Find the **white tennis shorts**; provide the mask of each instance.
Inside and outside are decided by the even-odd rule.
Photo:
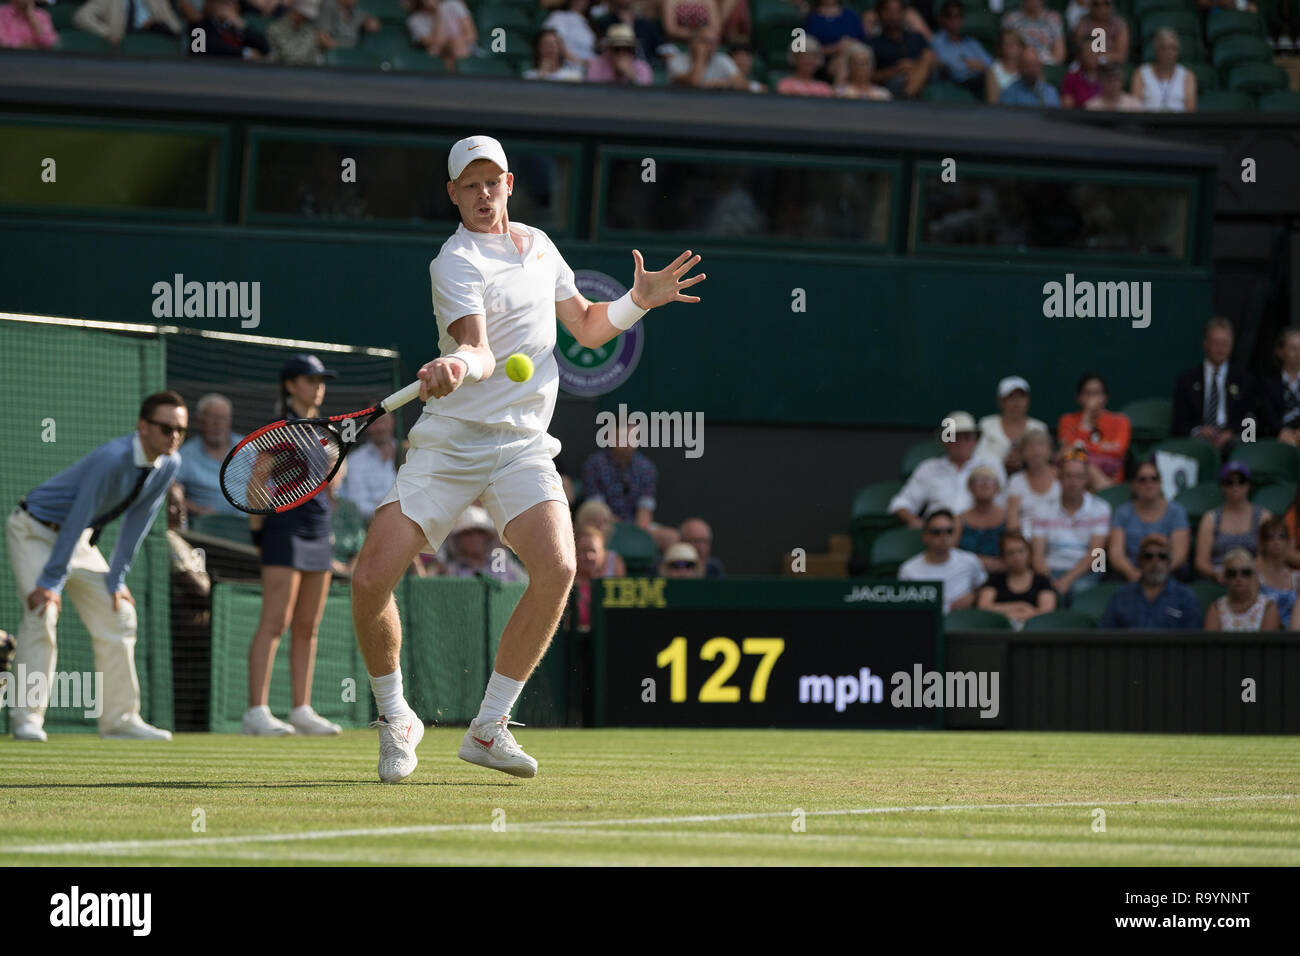
[[[504,543],[509,546],[504,533],[507,523],[541,501],[554,500],[569,505],[553,460],[561,449],[560,441],[547,433],[506,424],[485,424],[425,413],[409,434],[410,447],[395,484],[379,505],[399,501],[402,513],[421,526],[434,552],[442,545],[456,519],[479,496]]]

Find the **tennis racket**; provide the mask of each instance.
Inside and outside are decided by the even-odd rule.
[[[418,396],[422,382],[415,381],[389,396],[376,406],[350,413],[322,418],[276,421],[244,437],[230,452],[220,468],[221,492],[232,505],[246,513],[263,515],[284,512],[300,506],[321,492],[338,471],[346,455],[356,447],[363,432],[378,418],[406,404]]]

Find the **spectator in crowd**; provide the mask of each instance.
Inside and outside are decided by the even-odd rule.
[[[1300,328],[1291,327],[1283,330],[1274,350],[1282,369],[1269,374],[1263,383],[1260,407],[1263,432],[1292,447],[1300,447]]]
[[[621,23],[612,25],[601,42],[602,54],[588,62],[586,77],[587,82],[608,83],[627,85],[648,86],[653,84],[653,73],[648,63],[636,54],[636,37],[631,27]]]
[[[744,80],[747,91],[753,93],[768,93],[768,86],[754,77],[755,60],[752,46],[748,43],[733,43],[728,46],[727,54],[732,59]]]
[[[1223,465],[1219,474],[1219,483],[1225,502],[1202,517],[1197,533],[1195,567],[1197,574],[1224,584],[1223,563],[1228,552],[1239,548],[1248,552],[1253,559],[1259,538],[1259,530],[1263,522],[1273,515],[1267,510],[1249,501],[1250,483],[1250,470],[1243,462],[1233,461]]]
[[[637,451],[638,436],[635,428],[620,429],[613,447],[601,449],[589,457],[583,466],[582,477],[586,499],[602,501],[609,506],[616,520],[635,524],[651,534],[661,552],[678,540],[677,530],[654,523],[657,470],[647,456]]]
[[[246,24],[240,16],[237,0],[205,0],[204,14],[195,27],[201,32],[203,44],[202,49],[195,50],[194,42],[187,43],[186,49],[196,54],[237,57],[259,61],[270,54],[270,48],[267,39],[259,30]]]
[[[1060,488],[1056,465],[1053,460],[1051,435],[1046,430],[1028,429],[1018,443],[1019,456],[1025,467],[1010,477],[1007,488],[1007,528],[1020,530],[1028,537],[1032,536],[1030,516],[1038,508],[1054,509],[1059,502]]]
[[[985,98],[987,103],[994,104],[999,102],[1002,94],[1006,89],[1019,79],[1020,56],[1025,44],[1016,30],[1004,27],[999,35],[998,53],[985,75]]]
[[[594,581],[608,577],[619,576],[607,574],[609,554],[606,550],[604,537],[599,528],[588,525],[579,527],[575,534],[575,549],[576,569],[573,587],[576,607],[576,622],[566,623],[565,627],[572,627],[580,632],[589,632],[591,628],[592,591]]]
[[[0,48],[21,49],[49,49],[57,46],[58,38],[49,13],[35,4],[34,0],[12,0],[0,6]]]
[[[698,88],[719,88],[746,89],[748,81],[730,57],[718,48],[718,39],[715,28],[700,29],[690,40],[687,52],[678,52],[669,56],[666,67],[670,83]]]
[[[1141,540],[1138,553],[1139,579],[1120,586],[1112,596],[1102,616],[1099,626],[1105,628],[1201,630],[1202,612],[1194,591],[1170,577],[1170,545],[1167,538],[1159,534],[1149,534]]]
[[[563,40],[566,53],[570,60],[585,69],[588,62],[596,56],[596,34],[587,18],[587,12],[590,0],[566,0],[562,7],[550,13],[543,22],[542,27],[556,30]]]
[[[1230,359],[1233,349],[1233,333],[1231,324],[1223,317],[1214,317],[1206,324],[1202,343],[1204,358],[1201,366],[1182,372],[1176,380],[1173,399],[1172,432],[1175,437],[1194,437],[1207,441],[1223,454],[1246,418],[1255,414],[1256,396],[1255,380],[1250,373],[1230,366]]]
[[[849,45],[855,41],[866,43],[868,38],[859,15],[854,11],[845,9],[840,0],[813,0],[811,9],[804,22],[804,29],[808,37],[817,40],[827,58],[828,72],[833,73],[840,64]]]
[[[457,62],[471,56],[478,41],[477,29],[467,7],[461,0],[415,0],[417,8],[407,19],[406,23],[409,36],[414,44],[423,48],[429,55],[441,58],[446,69],[454,71]]]
[[[1215,10],[1235,10],[1255,13],[1258,9],[1256,4],[1250,0],[1244,3],[1239,0],[1196,0],[1196,6],[1199,11],[1208,12],[1212,18]]]
[[[704,577],[704,570],[698,554],[692,546],[683,542],[679,542],[667,548],[659,568],[659,575],[665,578],[675,578],[696,579]]]
[[[1170,568],[1175,572],[1182,568],[1190,553],[1190,526],[1185,509],[1180,504],[1166,501],[1158,468],[1153,457],[1137,466],[1132,481],[1132,498],[1116,508],[1112,518],[1107,550],[1110,567],[1131,582],[1140,578],[1138,555],[1141,541],[1149,534],[1160,534],[1170,542],[1171,554]]]
[[[633,0],[608,0],[603,13],[596,17],[593,9],[593,26],[598,35],[603,37],[614,23],[622,23],[632,28],[637,41],[637,56],[654,66],[662,64],[660,49],[666,44],[663,32],[658,19],[642,16]]]
[[[1044,64],[1053,65],[1064,62],[1066,54],[1064,28],[1061,15],[1054,10],[1045,8],[1044,0],[1024,0],[1019,9],[1006,14],[1002,21],[1003,29],[1015,29],[1027,47],[1036,53],[1040,66]]]
[[[606,560],[601,577],[626,577],[626,566],[622,557],[609,546],[614,530],[615,519],[612,511],[602,500],[588,499],[577,510],[574,520],[575,526],[596,528],[602,535]]]
[[[721,33],[720,15],[715,0],[664,0],[662,7],[661,23],[666,39],[681,46],[688,46],[701,31],[707,31],[720,39]]]
[[[922,13],[919,7],[924,6],[927,11],[933,11],[933,0],[920,0],[916,5],[904,5],[903,18],[903,23],[906,29],[918,33],[928,41],[933,37],[932,23],[928,22],[927,15]],[[862,14],[862,23],[868,39],[879,35],[881,31],[880,19],[876,9],[866,9]]]
[[[945,456],[924,460],[915,468],[905,485],[891,501],[887,509],[912,529],[923,526],[922,518],[932,508],[946,508],[954,513],[969,511],[973,503],[967,483],[974,468],[980,465],[992,466],[1001,487],[1005,482],[1005,474],[1000,461],[973,455],[979,434],[974,418],[965,411],[954,411],[941,424],[940,438],[945,438]],[[952,440],[946,440],[945,431],[951,431]]]
[[[1130,32],[1128,22],[1115,11],[1114,0],[1089,0],[1089,12],[1073,28],[1072,37],[1075,49],[1091,48],[1095,45],[1094,32],[1100,30],[1104,33],[1103,49],[1094,51],[1110,61],[1121,63],[1128,61],[1130,49]]]
[[[749,0],[717,0],[722,41],[728,44],[747,44],[751,42],[753,34],[753,26]]]
[[[1058,423],[1058,441],[1061,447],[1082,449],[1087,454],[1089,489],[1099,491],[1123,480],[1123,471],[1131,440],[1131,424],[1126,414],[1109,412],[1106,408],[1108,397],[1105,381],[1096,373],[1085,373],[1076,384],[1076,400],[1081,411],[1062,415]]]
[[[853,40],[846,48],[839,60],[839,69],[833,89],[836,96],[841,98],[885,101],[893,98],[889,90],[872,82],[875,71],[874,53],[868,44]]]
[[[1100,94],[1101,89],[1099,67],[1099,56],[1089,43],[1080,47],[1076,60],[1069,68],[1062,83],[1062,104],[1064,108],[1084,108],[1088,102]]]
[[[220,488],[220,469],[228,453],[244,436],[232,433],[232,405],[228,398],[218,393],[207,393],[200,398],[196,406],[197,434],[184,443],[180,449],[181,467],[176,480],[183,486],[187,512],[194,515],[223,514],[242,514],[226,498]]]
[[[1090,11],[1090,0],[1069,0],[1063,15],[1065,23],[1066,32],[1072,36],[1077,25]]]
[[[1057,609],[1058,597],[1049,578],[1034,571],[1031,565],[1031,549],[1028,540],[1019,531],[1009,530],[1002,534],[999,543],[1001,558],[1005,569],[991,573],[986,584],[979,589],[977,607],[993,611],[1006,615],[1019,629],[1030,618]]]
[[[136,0],[135,4],[127,0],[88,0],[74,13],[73,24],[79,29],[99,36],[116,48],[127,33],[156,32],[177,36],[182,28],[182,22],[166,0]],[[224,0],[224,6],[229,8],[234,19],[238,19],[234,0]]]
[[[939,581],[943,583],[944,613],[973,606],[979,589],[988,579],[988,574],[977,556],[954,547],[956,521],[952,512],[940,507],[926,516],[923,534],[924,550],[906,561],[899,567],[898,578],[903,581]]]
[[[1273,631],[1279,629],[1279,612],[1274,602],[1261,592],[1259,580],[1256,572],[1254,554],[1243,548],[1234,548],[1223,557],[1223,575],[1227,593],[1217,598],[1206,611],[1205,626],[1206,631]]]
[[[503,582],[526,582],[528,578],[526,573],[509,555],[506,549],[501,546],[494,526],[486,510],[478,505],[470,505],[455,521],[447,539],[447,561],[442,573],[451,577],[486,577]]]
[[[1000,540],[1007,527],[1005,508],[997,502],[1001,489],[999,474],[987,465],[978,465],[969,472],[968,486],[973,502],[972,507],[958,516],[960,535],[957,547],[977,556],[987,571],[992,572],[1005,570],[1000,553]]]
[[[1043,78],[1042,63],[1035,49],[1027,43],[1022,49],[1019,62],[1019,77],[1001,92],[998,102],[1005,105],[1020,106],[1047,107],[1055,108],[1061,105],[1058,91]]]
[[[722,563],[712,552],[713,532],[708,523],[699,518],[690,518],[683,522],[679,529],[682,541],[694,547],[700,560],[704,564],[704,577],[717,578],[725,577],[725,569]]]
[[[964,21],[964,8],[961,0],[945,0],[941,8],[939,19],[942,29],[932,36],[931,45],[942,76],[957,85],[966,89],[977,97],[983,97],[986,91],[986,74],[994,60],[978,41],[970,36],[962,36]]]
[[[787,55],[795,72],[780,79],[776,88],[776,92],[783,95],[796,95],[830,97],[834,95],[831,85],[814,77],[820,69],[825,61],[820,44],[815,38],[808,36],[805,41],[805,49],[801,51],[792,51]]]
[[[1048,575],[1060,595],[1076,594],[1095,586],[1102,576],[1093,570],[1094,560],[1104,552],[1111,516],[1111,507],[1103,500],[1086,491],[1088,463],[1083,452],[1072,450],[1066,452],[1060,465],[1060,497],[1055,507],[1037,508],[1030,516],[1034,565],[1038,572]]]
[[[1168,112],[1197,112],[1197,85],[1195,75],[1178,62],[1181,44],[1177,32],[1163,27],[1154,33],[1154,57],[1152,62],[1142,64],[1134,73],[1131,83],[1131,92],[1146,110]]]
[[[895,97],[914,98],[920,95],[928,80],[935,64],[935,56],[926,39],[921,33],[906,29],[904,25],[904,10],[902,0],[879,0],[876,10],[880,20],[880,34],[869,41],[875,55],[877,69],[872,81],[884,85]]]
[[[1048,431],[1045,422],[1027,416],[1030,400],[1030,387],[1028,382],[1020,376],[1008,376],[999,381],[996,392],[999,412],[984,417],[979,421],[980,439],[975,451],[976,456],[993,458],[1002,462],[1007,474],[1011,474],[1023,467],[1017,444],[1029,430]]]
[[[271,50],[270,61],[295,65],[318,65],[323,61],[316,24],[322,0],[296,0],[288,14],[273,21],[267,29],[267,37]]]
[[[1123,91],[1123,69],[1119,63],[1108,62],[1099,66],[1098,73],[1099,91],[1097,95],[1089,99],[1085,105],[1084,109],[1129,112],[1143,110],[1142,103],[1135,97]]]
[[[378,504],[393,486],[396,480],[398,446],[395,436],[396,421],[392,414],[386,414],[375,421],[364,431],[365,442],[349,454],[345,461],[346,471],[339,489],[339,497],[353,501],[363,520],[369,523]]]
[[[584,79],[583,69],[566,58],[562,37],[553,29],[542,29],[534,36],[532,67],[523,72],[523,79],[579,82]]]
[[[360,41],[362,33],[372,33],[380,30],[379,20],[358,7],[358,0],[323,0],[318,22],[318,40],[322,50],[355,48]],[[445,3],[453,0],[441,0]]]
[[[1292,547],[1292,539],[1284,519],[1279,517],[1271,517],[1261,523],[1257,550],[1256,567],[1261,593],[1272,601],[1278,609],[1280,629],[1289,629],[1292,621],[1292,615],[1300,589],[1300,572],[1289,565],[1287,559]]]

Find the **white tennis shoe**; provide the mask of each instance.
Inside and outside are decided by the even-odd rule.
[[[268,706],[251,707],[242,717],[242,733],[247,735],[270,736],[279,736],[292,735],[296,733],[295,728],[289,724],[276,718],[271,712]]]
[[[170,731],[156,727],[145,722],[136,713],[128,717],[120,719],[108,732],[100,734],[103,740],[119,740],[123,739],[140,740],[171,741],[173,736]]]
[[[32,719],[15,722],[13,728],[14,739],[18,741],[37,742],[47,742],[47,735],[39,721]]]
[[[368,726],[379,729],[380,755],[378,770],[380,781],[386,783],[396,783],[411,775],[419,764],[415,751],[425,732],[423,723],[414,713],[394,717],[391,721],[382,715]]]
[[[538,762],[522,750],[507,727],[525,725],[511,721],[507,715],[496,720],[472,721],[458,751],[458,757],[468,762],[523,778],[531,778],[537,775]]]
[[[298,734],[319,736],[341,734],[342,728],[338,725],[319,715],[309,705],[293,709],[290,714],[289,723]]]

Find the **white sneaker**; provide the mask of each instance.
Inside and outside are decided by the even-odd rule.
[[[396,783],[411,775],[419,764],[415,751],[424,735],[424,724],[414,713],[395,716],[391,721],[382,715],[368,726],[379,729],[380,757],[378,765],[378,774],[382,783]]]
[[[522,750],[508,729],[508,725],[525,726],[517,722],[510,721],[508,715],[497,720],[472,721],[458,751],[458,757],[469,762],[520,777],[529,778],[536,776],[538,766],[537,761]]]
[[[102,739],[123,739],[169,741],[172,739],[172,733],[164,729],[158,728],[146,723],[136,714],[129,717],[119,720],[108,733],[101,733]]]
[[[297,733],[305,735],[334,735],[341,734],[342,728],[338,725],[320,716],[309,705],[293,709],[290,714],[289,722]]]
[[[14,739],[18,741],[41,742],[47,742],[47,735],[40,723],[35,720],[26,720],[20,723],[15,722],[13,729]]]
[[[294,727],[274,717],[267,705],[257,706],[246,711],[242,719],[242,733],[247,735],[276,736],[292,735],[296,732]]]

